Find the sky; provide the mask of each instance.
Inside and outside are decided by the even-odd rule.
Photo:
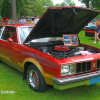
[[[75,2],[76,6],[81,6],[82,4],[80,1],[76,0],[71,0]],[[52,0],[54,4],[61,3],[65,0]]]

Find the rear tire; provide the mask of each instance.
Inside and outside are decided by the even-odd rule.
[[[27,80],[30,88],[35,91],[38,92],[42,92],[46,91],[47,87],[47,85],[41,73],[37,67],[35,65],[31,64],[28,69],[27,72]]]

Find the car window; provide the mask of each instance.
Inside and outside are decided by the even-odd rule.
[[[3,26],[0,26],[0,37],[2,33],[4,28]]]
[[[23,43],[33,28],[34,27],[20,27],[19,30],[20,39],[21,45]]]
[[[8,38],[12,38],[13,40],[13,42],[18,42],[17,39],[16,28],[14,27],[8,27],[6,26],[3,33],[2,38],[2,39],[7,40]]]

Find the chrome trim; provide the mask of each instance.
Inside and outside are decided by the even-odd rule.
[[[55,89],[62,90],[72,88],[84,85],[90,85],[90,80],[89,79],[87,80],[81,81],[73,83],[62,85],[60,85],[55,83],[53,84]]]
[[[95,71],[97,72],[93,72],[85,74],[78,75],[66,78],[56,79],[58,78],[53,78],[53,83],[60,85],[68,84],[69,83],[73,83],[81,81],[90,79],[95,77],[100,76],[100,71]]]

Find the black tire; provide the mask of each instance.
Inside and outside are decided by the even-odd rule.
[[[35,65],[31,64],[28,69],[27,72],[27,80],[29,85],[31,89],[37,92],[42,92],[46,91],[47,87],[47,85],[41,73],[37,67]]]

